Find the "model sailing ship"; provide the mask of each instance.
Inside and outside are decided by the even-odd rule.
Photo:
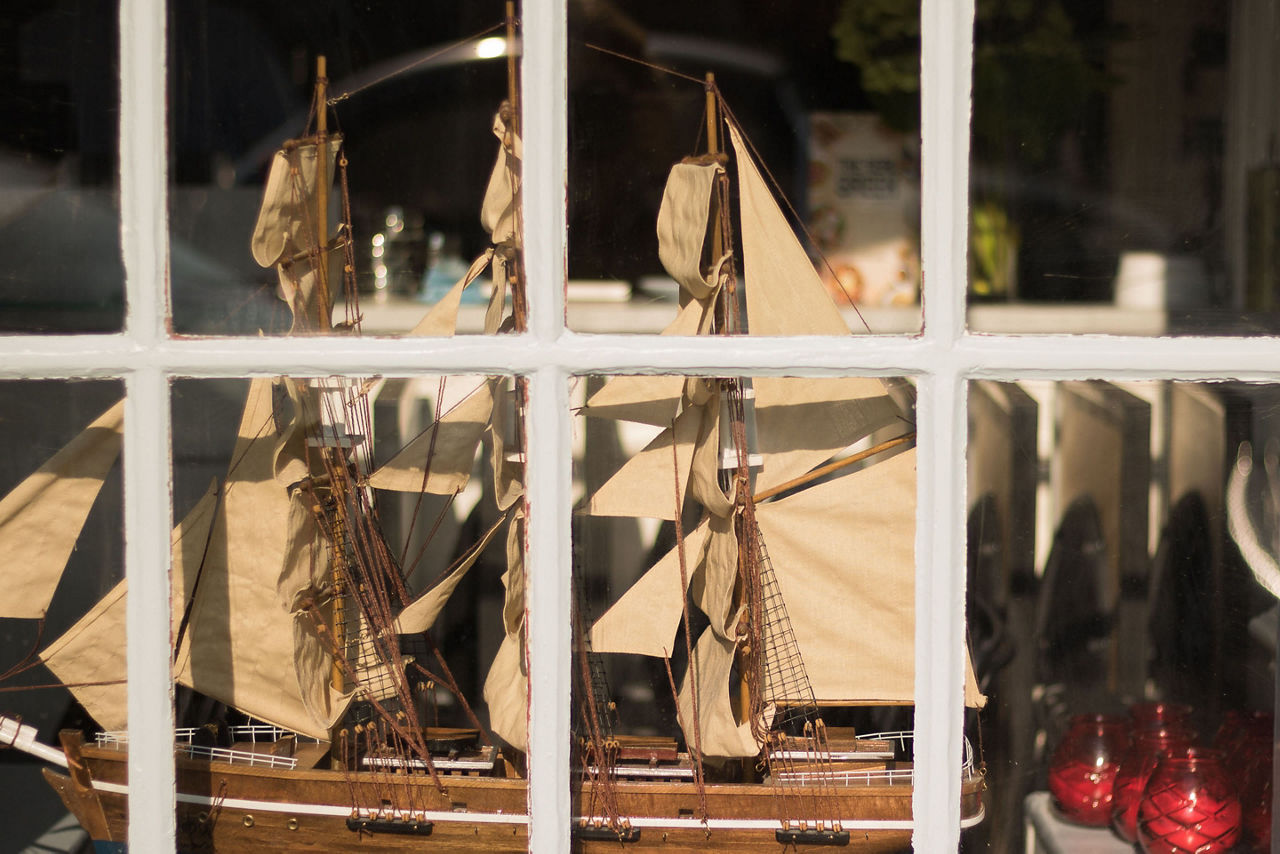
[[[261,727],[180,730],[177,751],[178,846],[183,850],[399,850],[430,843],[454,850],[526,850],[527,679],[524,650],[523,489],[518,396],[499,377],[486,380],[381,468],[373,471],[368,403],[373,382],[287,379],[252,381],[228,475],[176,527],[172,535],[174,679],[265,724]],[[586,415],[656,424],[663,432],[587,501],[584,512],[672,519],[678,545],[592,626],[575,628],[579,720],[573,835],[579,848],[784,850],[799,844],[852,845],[867,850],[897,850],[911,841],[910,746],[823,725],[823,706],[912,704],[914,457],[907,417],[876,379],[616,377],[587,402]],[[673,167],[658,220],[661,260],[682,288],[681,309],[664,334],[849,334],[757,168],[742,133],[708,84],[711,154]],[[275,155],[251,249],[259,263],[276,268],[296,334],[349,334],[358,327],[349,226],[327,227],[330,181],[344,163],[340,137],[327,133],[323,63],[312,135],[289,142]],[[64,732],[60,749],[36,743],[34,728],[0,717],[0,740],[68,769],[44,774],[94,840],[123,842],[127,824],[124,640],[125,581],[39,656],[105,730],[92,746]],[[10,556],[9,589],[0,617],[43,617],[82,522],[120,448],[122,406],[116,405],[0,503],[0,544]],[[375,489],[456,495],[487,438],[499,520],[434,584],[414,597],[379,527]],[[507,103],[494,122],[501,146],[481,214],[493,243],[412,334],[452,335],[462,292],[491,264],[495,286],[484,325],[487,333],[524,330],[524,298],[520,264],[518,111]],[[464,576],[497,536],[506,536],[502,643],[483,688],[488,727],[472,712],[428,632]],[[613,731],[611,705],[595,676],[600,655],[630,652],[670,660],[682,626],[689,667],[676,696],[683,739],[630,737]],[[453,693],[473,726],[445,730],[427,722],[427,695],[436,688]],[[961,812],[966,825],[980,821],[982,778],[966,760]],[[735,165],[740,212],[736,229],[729,212],[728,166]],[[347,321],[333,327],[333,297],[340,281],[348,298]],[[732,144],[732,159],[715,151],[722,120]],[[697,607],[707,628],[691,638],[691,608]],[[965,701],[982,702],[969,672]],[[758,447],[746,447],[749,415]]]

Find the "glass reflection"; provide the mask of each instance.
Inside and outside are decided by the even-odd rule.
[[[1104,716],[1108,727],[1118,720],[1126,744],[1151,727],[1174,727],[1161,744],[1220,748],[1224,730],[1244,734],[1246,718],[1265,731],[1260,743],[1271,744],[1276,695],[1274,668],[1277,647],[1275,585],[1277,477],[1280,472],[1274,386],[1240,384],[1116,383],[1068,382],[973,383],[970,388],[968,623],[978,680],[991,703],[967,724],[972,739],[980,737],[989,771],[989,822],[966,837],[965,850],[1007,850],[1024,844],[1026,820],[1045,846],[1063,842],[1072,831],[1062,817],[1086,810],[1098,845],[1105,844],[1114,824],[1136,831],[1098,804],[1058,802],[1066,791],[1095,793],[1066,766],[1081,756],[1066,743],[1072,726]],[[1270,750],[1247,748],[1240,758],[1237,796],[1259,806],[1271,781]],[[1124,768],[1127,746],[1107,759],[1110,775]]]
[[[1053,2],[1032,7],[1000,0],[979,0],[975,25],[969,270],[970,324],[980,331],[1102,331],[1121,334],[1211,333],[1252,334],[1274,330],[1276,249],[1275,111],[1268,107],[1280,81],[1272,60],[1280,30],[1266,4],[1242,3],[1225,10],[1203,3],[1128,2],[1115,4]]]
[[[671,4],[620,2],[599,6],[570,4],[569,107],[569,325],[582,331],[657,332],[666,329],[676,306],[687,304],[686,271],[672,266],[671,243],[676,239],[692,245],[692,265],[715,288],[718,274],[731,278],[748,294],[764,287],[769,273],[755,265],[753,251],[786,256],[789,275],[811,279],[844,320],[834,334],[907,332],[919,330],[918,40],[894,39],[895,59],[887,94],[872,84],[885,78],[886,35],[865,3],[796,7],[735,2],[697,10]],[[718,159],[725,169],[708,217],[693,215],[698,203],[688,202],[689,219],[664,227],[659,212],[674,207],[672,177],[696,161],[705,166]],[[749,224],[763,222],[768,249],[760,250]],[[918,8],[897,22],[918,34]],[[764,334],[783,334],[759,321],[747,325]],[[707,74],[713,74],[713,99],[706,96]]]
[[[54,4],[9,4],[0,13],[0,206],[0,332],[119,332],[124,318],[124,291],[116,191],[118,118],[117,17],[110,3],[65,2]]]
[[[311,7],[287,11],[269,4],[232,8],[214,4],[170,4],[170,30],[174,53],[169,119],[174,145],[170,163],[174,331],[211,334],[301,331],[289,303],[309,279],[330,278],[318,244],[326,245],[340,274],[327,283],[338,305],[344,292],[361,306],[316,319],[307,329],[357,321],[365,334],[409,333],[432,306],[459,302],[458,331],[493,332],[498,324],[486,308],[515,292],[516,315],[523,317],[518,245],[518,199],[494,200],[497,188],[514,195],[516,168],[495,175],[495,165],[512,167],[520,156],[518,122],[518,20],[509,39],[501,6],[398,2],[367,5],[332,3],[320,18]],[[313,233],[324,239],[306,241],[296,228],[285,255],[248,243],[270,199],[276,153],[321,135],[342,143],[330,169],[324,159],[302,155],[329,179],[311,188],[310,166],[300,172]],[[450,293],[475,259],[496,249],[498,264],[459,295]],[[327,109],[316,110],[317,78],[325,77]],[[333,231],[315,228],[322,216]]]

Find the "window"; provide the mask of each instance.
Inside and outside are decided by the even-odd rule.
[[[920,113],[922,318],[919,334],[892,336],[737,338],[716,341],[588,333],[565,321],[566,231],[568,4],[555,0],[527,0],[522,10],[524,248],[530,302],[527,334],[446,339],[344,338],[185,338],[169,334],[165,294],[170,287],[176,331],[203,332],[185,300],[195,276],[183,282],[171,236],[188,222],[173,208],[166,154],[172,142],[165,67],[176,31],[163,0],[119,0],[119,214],[127,310],[122,332],[112,318],[96,318],[57,337],[15,334],[0,338],[0,376],[8,378],[123,378],[126,391],[124,495],[125,563],[130,581],[128,653],[130,732],[130,849],[138,854],[171,851],[175,834],[168,592],[170,475],[157,448],[171,447],[170,388],[174,379],[282,375],[400,376],[439,373],[515,374],[528,379],[528,620],[531,691],[529,770],[530,846],[539,853],[569,850],[571,468],[570,382],[575,376],[662,372],[707,376],[746,373],[756,376],[909,376],[916,381],[918,440],[915,613],[915,849],[927,852],[955,850],[958,844],[963,695],[967,420],[971,383],[990,380],[1275,380],[1280,374],[1275,340],[1263,337],[1180,338],[981,334],[966,329],[970,203],[970,103],[975,3],[923,0],[919,18],[921,37]]]

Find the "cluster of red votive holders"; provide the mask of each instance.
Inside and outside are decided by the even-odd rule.
[[[1191,707],[1166,703],[1142,703],[1132,706],[1128,715],[1075,715],[1053,754],[1049,771],[1049,787],[1055,809],[1068,821],[1091,827],[1110,828],[1116,836],[1150,854],[1223,854],[1244,839],[1254,852],[1270,852],[1273,720],[1269,713],[1227,712],[1210,747],[1201,745],[1191,725]]]

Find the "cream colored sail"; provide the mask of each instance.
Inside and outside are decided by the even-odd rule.
[[[258,218],[251,239],[251,253],[262,267],[276,266],[279,282],[279,297],[289,305],[293,315],[292,331],[328,330],[331,318],[321,316],[322,303],[317,296],[321,289],[322,269],[331,278],[342,269],[342,253],[330,240],[337,231],[321,232],[321,215],[317,202],[320,147],[315,141],[293,141],[276,152],[269,173]],[[326,181],[332,181],[337,153],[341,146],[341,136],[333,135],[324,147]],[[322,266],[319,252],[325,252]]]
[[[470,478],[478,447],[485,431],[489,428],[494,406],[494,394],[499,385],[497,380],[487,380],[442,415],[426,430],[417,436],[389,461],[370,476],[369,484],[375,488],[405,492],[424,492],[440,495],[451,495],[463,490]]]
[[[522,143],[520,137],[509,130],[500,112],[493,119],[492,133],[501,143],[481,207],[481,224],[490,234],[492,242],[496,245],[516,243],[521,239],[519,226]]]
[[[120,401],[94,420],[85,430],[0,500],[0,551],[11,571],[7,572],[4,597],[0,597],[0,617],[36,619],[43,618],[86,520],[107,475],[121,452],[124,402]]]
[[[586,513],[598,516],[646,517],[674,520],[679,507],[674,494],[678,482],[681,495],[686,493],[695,448],[706,414],[703,407],[693,407],[682,412],[671,426],[658,435],[638,454],[626,462],[590,499],[584,508]]]
[[[682,618],[683,589],[680,582],[680,556],[676,546],[666,554],[618,599],[592,626],[589,635],[591,650],[598,653],[631,653],[663,658],[673,655],[676,633]],[[689,579],[704,560],[709,532],[709,520],[704,520],[684,539],[684,557]]]
[[[465,275],[437,302],[408,334],[412,336],[449,337],[456,333],[458,315],[463,293],[492,264],[494,288],[483,326],[486,335],[500,332],[507,293],[507,266],[510,257],[520,249],[520,165],[523,146],[518,135],[510,133],[500,114],[494,116],[493,132],[501,143],[487,187],[480,214],[481,224],[489,234],[492,245],[484,250],[472,263]]]
[[[878,378],[761,378],[754,380],[756,421],[764,463],[755,488],[761,492],[801,475],[876,430],[904,418]],[[729,129],[738,168],[741,232],[748,327],[752,335],[849,335],[849,329],[755,165],[738,129],[730,122]]]
[[[895,425],[904,433],[912,427],[877,378],[790,378],[760,377],[752,380],[755,397],[754,413],[758,440],[756,447],[764,462],[755,482],[756,491],[763,492],[806,473],[877,430]]]
[[[528,694],[529,690],[524,616],[525,608],[524,515],[523,506],[517,508],[508,529],[506,545],[507,569],[502,578],[505,594],[503,612],[504,638],[487,675],[483,688],[483,696],[490,714],[490,728],[495,735],[523,752],[528,750]]]
[[[107,730],[123,730],[127,727],[126,648],[125,622],[128,584],[124,578],[83,617],[39,654],[41,659],[54,675],[63,682],[99,726]],[[173,531],[171,537],[171,637],[176,641],[191,591],[208,542],[218,503],[215,482],[197,504]]]
[[[720,289],[723,259],[714,265],[710,277],[702,273],[701,264],[704,240],[708,225],[710,198],[714,182],[724,169],[716,164],[677,164],[670,172],[664,191],[657,227],[660,259],[671,276],[680,283],[682,306],[675,319],[660,334],[672,336],[690,336],[709,333],[714,313],[712,309]],[[684,376],[614,376],[589,399],[582,412],[587,415],[668,427],[676,417],[686,385]]]
[[[316,198],[318,145],[313,142],[294,142],[275,153],[269,173],[259,214],[251,240],[251,250],[254,258],[262,267],[269,267],[290,259],[296,254],[328,242],[332,235],[326,234],[321,240],[318,230]],[[326,176],[333,176],[336,156],[341,144],[341,137],[334,135],[328,139]]]
[[[750,722],[737,723],[731,701],[731,671],[734,665],[737,643],[724,639],[708,629],[702,633],[694,649],[693,665],[689,669],[678,695],[678,709],[680,722],[691,752],[699,742],[704,755],[716,757],[745,757],[758,755],[760,747],[752,735]],[[697,689],[698,730],[696,735],[691,724],[694,718],[694,685]]]
[[[786,498],[757,506],[756,515],[814,695],[819,704],[886,703],[909,704],[914,700],[914,556],[916,495],[915,450],[911,449],[870,467],[803,490]],[[965,701],[971,705],[982,705],[968,666]],[[766,699],[800,704],[807,698],[779,696]]]
[[[122,580],[83,617],[39,655],[53,674],[68,687],[92,718],[105,730],[124,730],[127,725],[127,701],[125,643],[127,580]]]
[[[295,665],[295,617],[280,604],[277,588],[290,538],[291,503],[287,488],[306,469],[301,463],[301,432],[295,422],[277,436],[273,413],[271,380],[253,380],[241,422],[223,500],[192,607],[184,648],[180,649],[175,669],[177,681],[260,719],[308,735],[324,738],[349,699],[333,692],[326,695],[314,686],[300,687],[299,679],[328,682],[328,668],[311,656]],[[322,720],[311,712],[318,707],[328,711]]]
[[[704,164],[680,163],[672,167],[666,184],[657,220],[659,257],[665,268],[680,285],[683,292],[693,299],[706,299],[717,286],[714,277],[709,280],[702,271],[702,257],[712,194],[716,180],[725,170],[717,163]]]
[[[509,521],[510,514],[504,514],[456,563],[447,575],[407,605],[396,619],[395,630],[401,634],[413,634],[427,631],[437,619],[460,582],[475,564],[499,530]]]
[[[450,337],[456,333],[457,318],[463,292],[472,284],[489,265],[493,257],[493,249],[485,250],[472,264],[464,276],[451,289],[446,295],[437,302],[408,334],[412,336],[433,337]]]

